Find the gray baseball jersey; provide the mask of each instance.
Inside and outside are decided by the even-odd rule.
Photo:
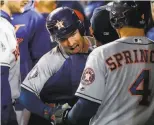
[[[68,56],[61,47],[58,46],[56,47],[42,57],[32,70],[30,72],[25,79],[21,85],[24,88],[34,93],[35,93],[38,97],[44,85],[48,79],[58,71],[64,62],[67,57],[68,59]],[[96,45],[96,42],[94,38],[88,36],[84,36],[89,42],[91,47]]]
[[[100,106],[97,112],[90,122],[90,125],[143,125],[147,120],[151,114],[154,109],[154,49],[154,43],[145,37],[130,37],[126,38],[122,38],[103,46],[96,48],[89,56],[83,73],[81,78],[81,82],[78,89],[77,88],[76,96],[78,96],[100,104]]]
[[[1,66],[5,66],[10,67],[9,72],[9,82],[11,89],[12,100],[13,99],[15,99],[19,97],[20,93],[20,62],[19,51],[16,39],[14,28],[7,20],[1,17],[0,18],[0,64]],[[2,80],[1,82],[3,82]]]

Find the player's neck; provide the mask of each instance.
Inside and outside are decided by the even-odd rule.
[[[119,36],[122,38],[123,37],[136,36],[145,36],[144,29],[135,28],[125,27],[124,28],[118,29]]]
[[[82,53],[88,53],[89,43],[89,41],[85,38],[83,36],[84,41],[83,46]]]
[[[6,5],[2,5],[4,6],[0,7],[0,11],[1,10],[5,12],[10,16],[12,15],[10,10],[9,9]]]

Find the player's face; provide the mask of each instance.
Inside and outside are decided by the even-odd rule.
[[[24,7],[28,2],[30,0],[8,0],[8,6],[12,14],[13,13],[22,13],[24,11]]]
[[[69,38],[65,40],[61,41],[60,42],[61,45],[64,49],[66,53],[71,54],[81,53],[83,48],[84,40],[84,38],[80,35],[79,30],[75,30],[77,31],[73,32]]]
[[[154,22],[154,1],[151,1],[151,11],[153,20]]]
[[[42,13],[49,13],[52,12],[55,8],[56,10],[57,4],[56,6],[56,1],[54,0],[36,0],[35,3],[35,7]]]

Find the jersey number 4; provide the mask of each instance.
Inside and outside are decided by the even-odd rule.
[[[131,85],[130,90],[131,94],[134,95],[141,95],[142,97],[141,102],[140,100],[139,105],[140,105],[148,106],[150,104],[149,97],[151,95],[151,91],[149,89],[149,78],[150,70],[145,69],[145,70],[142,71],[137,78],[133,84]]]

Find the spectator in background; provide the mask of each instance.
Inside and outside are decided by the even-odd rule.
[[[80,19],[80,20],[84,22],[84,26],[86,30],[86,35],[90,35],[89,29],[90,25],[90,21],[89,20],[86,16],[84,12],[84,8],[83,7],[79,1],[57,1],[57,7],[61,7],[64,6],[69,7],[75,10],[76,13]]]
[[[35,0],[34,5],[34,6],[37,11],[43,15],[47,15],[44,17],[47,18],[48,14],[55,9],[56,9],[57,5],[56,1],[54,0],[50,1],[52,0],[43,0],[45,1],[39,0]]]
[[[94,9],[98,7],[103,6],[105,4],[104,1],[89,1],[87,5],[86,4],[84,11],[86,16],[90,21],[90,19],[92,16]]]

